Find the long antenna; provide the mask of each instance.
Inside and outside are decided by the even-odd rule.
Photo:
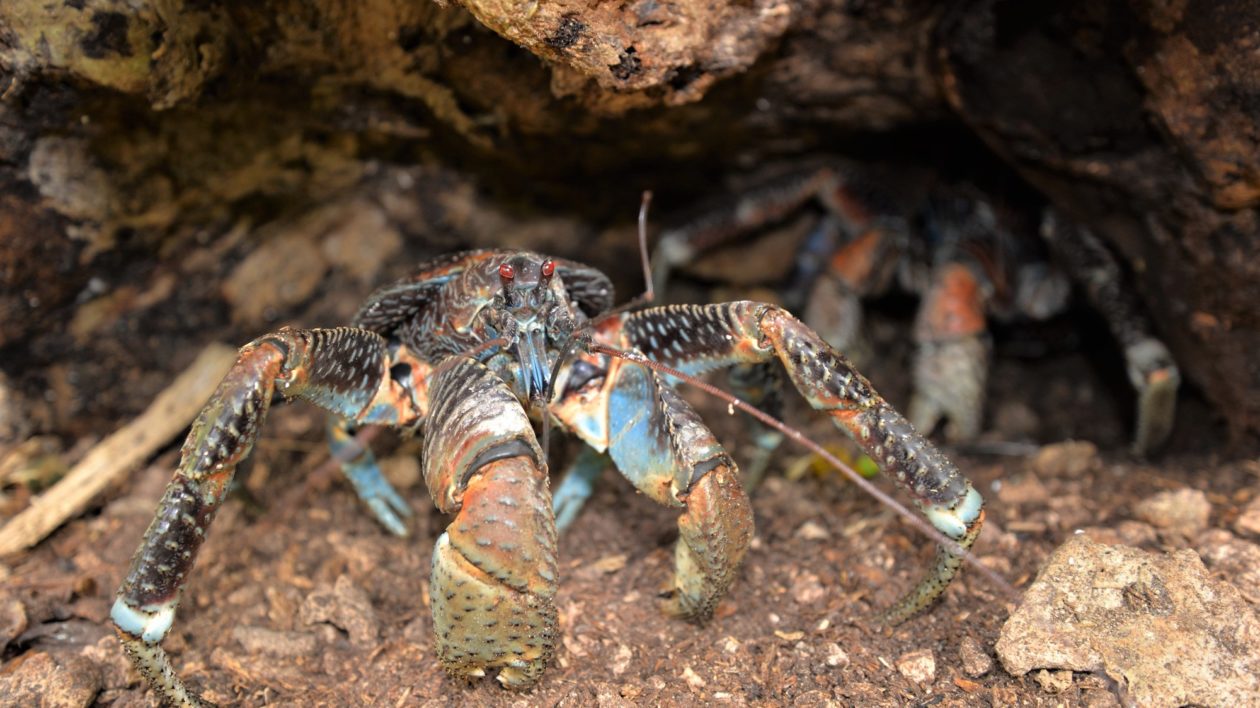
[[[969,551],[940,532],[888,494],[871,483],[838,458],[794,428],[725,391],[667,365],[655,361],[636,351],[625,351],[593,342],[590,349],[594,352],[616,357],[637,364],[683,381],[703,391],[756,418],[764,424],[781,432],[821,457],[842,472],[848,479],[907,520],[912,525],[951,553],[961,558],[989,580],[1002,592],[1016,601],[1022,596],[1011,584],[994,571],[980,563]]]
[[[599,324],[610,318],[643,305],[651,303],[655,300],[655,293],[647,244],[647,222],[649,209],[653,194],[650,190],[646,190],[642,193],[641,204],[638,217],[638,241],[645,286],[644,292],[622,304],[603,313],[593,319],[589,324],[592,329],[597,328]]]

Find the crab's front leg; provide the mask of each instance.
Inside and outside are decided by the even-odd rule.
[[[430,591],[438,657],[450,675],[466,679],[484,676],[487,669],[499,669],[497,680],[507,688],[522,690],[534,685],[553,652],[558,618],[554,602],[557,585],[556,531],[552,512],[546,465],[525,411],[506,384],[483,365],[472,359],[456,359],[443,364],[433,378],[424,449],[424,478],[439,510],[457,515],[435,544]]]
[[[642,350],[652,358],[693,374],[723,366],[780,359],[797,389],[814,408],[825,412],[894,480],[913,495],[934,527],[966,549],[977,537],[984,517],[982,498],[957,468],[882,398],[850,363],[816,334],[781,308],[763,303],[737,302],[704,306],[672,306],[649,309],[627,317],[622,328],[627,345]],[[941,595],[962,563],[962,557],[942,547],[933,571],[884,615],[892,622],[902,621],[927,607]]]
[[[110,614],[124,647],[139,671],[167,702],[179,705],[199,705],[205,703],[177,677],[160,645],[172,625],[182,589],[238,464],[249,455],[274,394],[306,398],[344,417],[407,425],[422,416],[413,399],[389,375],[390,364],[385,340],[377,334],[358,329],[342,328],[329,330],[284,330],[261,338],[242,348],[238,359],[194,423],[182,451],[181,462],[134,557]]]

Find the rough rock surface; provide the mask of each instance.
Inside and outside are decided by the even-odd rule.
[[[1212,705],[1253,705],[1260,696],[1260,622],[1234,586],[1213,578],[1195,553],[1187,550],[1161,556],[1122,546],[1104,546],[1079,535],[1058,549],[1025,595],[1024,601],[1004,626],[995,649],[1005,669],[1018,676],[1042,668],[1105,673],[1123,685],[1139,706]]]

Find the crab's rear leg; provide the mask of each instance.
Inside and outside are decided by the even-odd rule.
[[[507,385],[486,367],[472,359],[458,359],[444,364],[433,378],[424,450],[424,477],[439,510],[457,515],[435,545],[430,590],[438,657],[450,675],[467,679],[484,676],[487,669],[499,669],[497,680],[508,689],[528,689],[539,679],[553,651],[558,622],[554,599],[557,586],[556,531],[552,512],[546,465],[526,413]]]
[[[308,399],[340,415],[379,423],[409,424],[422,415],[412,397],[389,377],[389,359],[384,338],[357,328],[325,330],[284,330],[261,338],[241,348],[238,359],[194,423],[182,451],[181,462],[134,557],[111,613],[123,646],[142,675],[170,703],[195,706],[203,702],[177,677],[160,645],[172,624],[181,592],[208,529],[232,479],[236,466],[249,455],[274,394]]]
[[[953,442],[973,440],[981,431],[990,349],[985,318],[987,305],[982,282],[972,267],[957,261],[946,261],[933,269],[931,282],[918,311],[915,327],[914,393],[909,406],[908,417],[917,429],[928,435],[942,418],[946,419],[945,431],[947,439]]]
[[[649,309],[627,317],[623,327],[626,346],[639,348],[652,358],[691,374],[719,367],[779,358],[793,383],[811,406],[828,414],[893,479],[914,496],[931,524],[965,549],[974,543],[984,518],[982,498],[957,468],[882,398],[850,363],[808,328],[780,307],[755,302],[739,302],[704,306],[673,306]],[[943,592],[963,561],[961,556],[942,547],[932,572],[884,615],[889,621],[901,621],[930,606]]]
[[[1116,257],[1089,229],[1069,222],[1049,209],[1044,216],[1041,231],[1055,256],[1083,288],[1094,306],[1104,317],[1112,333],[1124,348],[1127,372],[1137,395],[1136,423],[1132,449],[1136,454],[1145,455],[1161,447],[1171,431],[1175,417],[1177,390],[1180,384],[1180,372],[1167,347],[1154,333],[1152,325],[1134,296],[1126,287],[1126,280]]]

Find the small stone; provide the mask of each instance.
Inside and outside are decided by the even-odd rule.
[[[1045,669],[1040,669],[1034,676],[1034,680],[1041,686],[1044,691],[1053,694],[1063,693],[1071,688],[1073,683],[1073,672],[1069,670],[1063,670],[1051,672]]]
[[[1143,522],[1132,520],[1119,521],[1114,527],[1088,527],[1081,531],[1097,543],[1109,545],[1121,545],[1138,547],[1154,543],[1157,539],[1157,531],[1150,525]]]
[[[804,632],[800,631],[789,631],[775,630],[774,634],[779,638],[785,641],[794,642],[801,640],[804,636]]]
[[[591,568],[601,574],[612,574],[624,568],[627,562],[627,556],[624,554],[615,554],[602,557],[591,564]]]
[[[317,636],[311,633],[277,631],[260,627],[238,626],[233,629],[233,637],[251,654],[265,654],[282,657],[304,656],[314,654],[318,646]]]
[[[304,624],[329,623],[347,632],[353,645],[360,648],[375,647],[379,636],[379,624],[373,608],[366,594],[346,575],[340,575],[332,589],[325,585],[316,588],[304,600],[299,615]]]
[[[1086,441],[1066,441],[1044,446],[1037,452],[1030,464],[1034,473],[1043,478],[1077,478],[1098,467],[1100,463],[1097,447],[1093,443]]]
[[[1260,496],[1255,497],[1242,509],[1240,514],[1234,523],[1234,529],[1238,534],[1260,537]]]
[[[815,603],[823,599],[826,595],[826,591],[817,575],[807,572],[803,572],[794,580],[791,590],[792,597],[799,604],[806,605]]]
[[[1185,537],[1192,537],[1207,527],[1211,506],[1203,492],[1195,489],[1184,488],[1173,491],[1161,492],[1138,503],[1134,510],[1136,516],[1158,528]]]
[[[984,650],[978,641],[970,636],[963,636],[959,646],[959,654],[964,673],[968,676],[974,678],[982,676],[992,669],[993,663],[991,658]]]
[[[794,533],[795,536],[804,540],[815,541],[821,541],[831,539],[831,534],[825,527],[813,520],[809,520],[802,524]]]
[[[935,678],[936,664],[933,652],[926,649],[906,653],[896,660],[897,670],[905,677],[921,685],[931,684]]]
[[[733,637],[727,636],[723,642],[723,649],[726,653],[733,654],[739,651],[741,645],[739,641]]]
[[[1029,503],[1042,504],[1051,496],[1037,475],[1029,474],[1023,474],[1005,481],[997,493],[998,499],[1007,504],[1025,504]],[[1007,524],[1008,530],[1019,531],[1019,526],[1012,522]]]
[[[683,669],[682,676],[684,680],[692,689],[697,690],[703,689],[706,685],[705,680],[697,674],[694,671],[689,665]]]
[[[824,645],[825,658],[825,662],[827,666],[835,668],[846,668],[850,663],[850,659],[846,652],[836,643],[832,642]]]
[[[11,642],[27,630],[28,624],[28,619],[25,606],[17,597],[5,593],[0,595],[0,653]]]
[[[1260,606],[1260,545],[1236,537],[1222,529],[1212,529],[1198,536],[1195,548],[1207,566],[1231,582],[1250,603]]]
[[[633,653],[628,646],[621,644],[617,649],[610,666],[612,673],[616,676],[620,676],[626,672],[633,657]]]
[[[56,706],[74,707],[90,705],[101,689],[101,677],[99,667],[93,662],[83,656],[60,654],[55,656],[42,652],[30,652],[6,666],[4,673],[0,673],[0,701],[6,705],[21,706]]]

